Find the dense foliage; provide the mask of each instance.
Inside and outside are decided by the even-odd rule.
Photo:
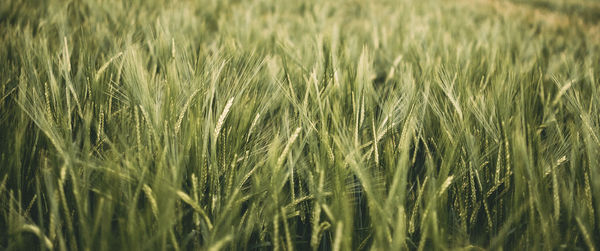
[[[178,250],[185,249],[232,250],[471,249],[595,249],[600,244],[600,4],[586,0],[545,0],[529,1],[487,0],[404,0],[342,1],[210,0],[188,1],[144,0],[0,0],[0,250]]]

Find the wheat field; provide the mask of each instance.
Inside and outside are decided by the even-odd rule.
[[[0,2],[0,250],[445,250],[596,250],[600,245],[600,3],[591,0],[179,0],[9,0]]]

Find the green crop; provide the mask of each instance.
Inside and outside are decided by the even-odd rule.
[[[593,250],[600,247],[600,4],[590,0],[346,0],[202,0],[194,1],[138,0],[0,0],[0,250],[498,250]]]

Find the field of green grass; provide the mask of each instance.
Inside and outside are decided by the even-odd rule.
[[[0,250],[483,250],[596,250],[600,245],[600,3],[590,0],[203,0],[70,0],[0,0]]]

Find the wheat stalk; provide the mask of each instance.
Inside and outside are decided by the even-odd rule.
[[[217,139],[227,116],[232,105],[234,100],[234,98],[230,98],[226,104],[219,118],[214,131],[214,138]]]

